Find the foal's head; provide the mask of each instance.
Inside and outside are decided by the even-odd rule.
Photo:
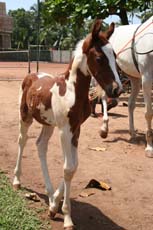
[[[83,52],[86,56],[87,66],[87,70],[89,74],[95,78],[100,85],[105,91],[108,97],[117,97],[121,94],[122,90],[122,86],[119,77],[116,67],[116,62],[114,53],[111,45],[108,41],[109,37],[110,37],[114,30],[114,23],[112,23],[107,31],[103,32],[101,30],[101,20],[97,20],[94,24],[91,33],[88,35],[84,41],[83,46]]]

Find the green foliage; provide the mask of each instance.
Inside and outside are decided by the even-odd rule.
[[[28,43],[34,43],[32,42],[36,40],[36,16],[34,11],[26,11],[23,9],[19,9],[17,10],[9,11],[9,15],[13,17],[13,26],[12,43],[12,47],[15,48],[20,49],[24,49],[28,47]]]
[[[153,5],[152,0],[89,0],[46,0],[41,2],[40,3],[40,20],[38,21],[37,4],[31,7],[30,11],[26,11],[23,9],[19,9],[14,11],[10,11],[9,14],[13,17],[14,21],[14,28],[12,38],[12,47],[14,48],[27,49],[29,43],[34,45],[37,44],[38,38],[37,34],[38,28],[38,23],[40,29],[39,36],[39,40],[40,44],[56,48],[60,48],[65,49],[74,48],[76,42],[84,37],[89,31],[90,25],[92,21],[96,18],[100,18],[104,19],[110,15],[116,15],[120,18],[121,24],[129,24],[128,15],[132,15],[136,12],[141,12],[142,20],[144,20],[147,13],[149,16],[148,10],[152,9],[151,13],[153,13]]]
[[[89,18],[93,19],[96,18],[100,18],[104,19],[110,15],[118,15],[121,20],[122,24],[128,24],[128,19],[127,14],[132,12],[136,9],[139,9],[141,13],[145,10],[150,8],[152,4],[152,0],[136,0],[138,1],[130,0],[89,0],[91,1],[85,0],[79,0],[81,1],[75,0],[46,0],[45,3],[45,8],[47,13],[48,11],[48,22],[50,18],[55,20],[62,24],[66,23],[70,20],[72,24],[78,23],[78,21],[81,27],[84,23],[84,19],[88,19]]]
[[[148,19],[153,15],[153,11],[148,11],[146,12],[141,14],[140,18],[142,22],[142,23],[146,21]]]
[[[37,218],[35,213],[27,208],[25,200],[18,195],[17,192],[14,192],[7,178],[0,171],[0,229],[3,230],[40,230],[45,229],[39,219]]]

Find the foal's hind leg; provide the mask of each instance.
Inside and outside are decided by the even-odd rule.
[[[44,125],[40,134],[39,138],[38,138],[36,143],[40,160],[41,164],[41,166],[45,182],[45,184],[47,192],[49,199],[49,204],[52,204],[53,200],[53,196],[54,190],[50,180],[46,158],[47,150],[48,146],[48,142],[53,133],[54,127],[50,126],[48,126]],[[56,213],[56,206],[54,210],[53,207],[50,211],[51,217],[55,217],[54,216]]]
[[[13,185],[15,189],[21,188],[20,187],[20,183],[21,167],[21,162],[22,158],[23,150],[28,138],[27,133],[30,126],[32,122],[32,117],[30,122],[30,119],[28,123],[27,123],[21,120],[20,119],[19,127],[19,131],[18,146],[19,144],[18,155],[16,165],[14,172],[15,176],[14,175]]]

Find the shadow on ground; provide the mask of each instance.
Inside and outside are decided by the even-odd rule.
[[[79,200],[71,199],[72,216],[76,229],[77,230],[126,230],[126,229],[120,226],[104,214],[96,207],[88,203],[77,201]],[[39,198],[48,205],[48,198],[45,194],[39,193],[33,190],[26,188],[25,188],[27,192],[34,193],[36,193]],[[59,211],[56,215],[54,221],[57,222],[63,222],[63,216],[61,211],[61,207],[62,203],[60,205]]]

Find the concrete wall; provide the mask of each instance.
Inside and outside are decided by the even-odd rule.
[[[11,48],[11,35],[13,27],[13,18],[7,15],[6,12],[6,7],[5,2],[0,2],[0,49],[7,49]]]

